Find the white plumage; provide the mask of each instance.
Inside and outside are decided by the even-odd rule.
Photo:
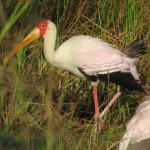
[[[130,120],[127,125],[127,130],[123,137],[123,138],[120,144],[119,150],[146,150],[150,150],[150,96],[146,98],[148,99],[148,100],[144,102],[140,105],[136,111],[136,113]],[[149,140],[149,145],[146,144],[148,142],[145,140]],[[144,145],[144,141],[146,141],[146,142]],[[132,149],[131,148],[132,146]]]
[[[134,63],[137,59],[133,58],[133,59],[128,57],[124,54],[114,48],[112,45],[105,42],[101,39],[93,37],[82,35],[73,37],[61,44],[59,48],[55,51],[54,50],[56,38],[57,33],[55,24],[49,21],[48,28],[45,35],[44,36],[44,51],[45,57],[49,63],[57,67],[67,70],[71,72],[77,76],[85,79],[85,77],[78,69],[78,67],[82,68],[85,73],[89,75],[104,74],[106,74],[120,71],[121,72],[128,72],[132,74],[135,79],[139,81],[139,74],[137,73],[135,63]]]

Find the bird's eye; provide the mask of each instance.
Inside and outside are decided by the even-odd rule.
[[[44,28],[45,28],[45,24],[42,24],[41,27]]]

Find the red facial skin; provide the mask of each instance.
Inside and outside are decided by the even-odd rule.
[[[45,21],[40,22],[38,26],[37,27],[40,31],[40,36],[43,36],[45,34],[48,27],[48,20],[43,20]]]

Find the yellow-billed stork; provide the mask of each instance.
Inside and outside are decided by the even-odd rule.
[[[106,108],[100,115],[98,106],[97,89],[100,80],[109,81],[121,86],[130,90],[135,90],[143,92],[144,91],[141,85],[141,82],[135,65],[138,61],[138,56],[144,53],[145,48],[143,43],[140,39],[133,42],[120,51],[114,48],[112,45],[105,42],[101,39],[94,37],[83,35],[73,37],[61,44],[59,48],[55,52],[55,44],[57,31],[56,27],[54,23],[48,20],[44,20],[27,35],[23,41],[19,44],[5,57],[4,62],[7,62],[13,54],[17,52],[26,45],[38,38],[42,36],[44,39],[44,54],[47,61],[54,66],[59,67],[70,72],[79,77],[90,81],[93,87],[94,100],[95,108],[95,112],[94,119],[96,120],[104,115],[107,110],[121,94],[119,91],[110,102],[110,103]],[[96,123],[94,131],[96,133],[100,128],[98,124]]]

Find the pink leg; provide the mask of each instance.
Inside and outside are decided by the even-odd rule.
[[[94,97],[95,111],[94,119],[95,121],[94,130],[94,134],[98,133],[96,132],[99,131],[100,127],[99,129],[98,119],[100,115],[98,103],[97,89],[97,87],[95,86],[93,86],[93,93]]]
[[[98,118],[100,121],[102,118],[108,110],[112,105],[119,97],[121,94],[121,92],[117,92],[113,98],[110,102],[102,112],[101,114],[99,113],[98,104],[97,91],[97,87],[95,87],[93,86],[94,99],[95,105],[95,112],[94,119],[96,122],[94,126],[94,135],[93,139],[95,142],[96,136],[97,131],[100,131],[101,130],[100,125],[98,122]]]
[[[121,94],[121,92],[117,92],[113,98],[110,102],[102,112],[99,116],[99,119],[101,119],[112,105],[119,97]]]
[[[93,93],[94,97],[95,111],[94,120],[96,121],[98,118],[100,114],[99,111],[98,100],[97,91],[97,87],[95,86],[93,86]]]

